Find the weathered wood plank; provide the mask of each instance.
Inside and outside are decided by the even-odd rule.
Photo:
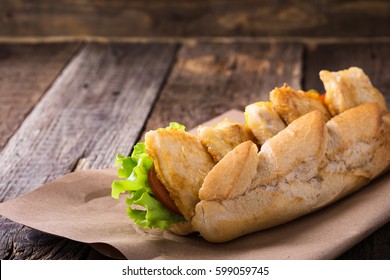
[[[93,250],[89,245],[82,243],[73,241],[63,238],[38,231],[15,223],[2,217],[0,219],[1,223],[0,236],[1,243],[0,248],[0,259],[103,259],[108,258]]]
[[[319,70],[326,69],[335,71],[347,68],[351,66],[356,66],[361,67],[370,78],[373,84],[385,95],[388,107],[390,109],[390,74],[388,70],[390,67],[390,44],[386,43],[377,43],[373,44],[348,44],[324,45],[314,46],[307,50],[305,64],[305,78],[303,87],[307,89],[314,88],[323,92],[324,90],[322,83],[318,77]],[[390,222],[374,233],[339,258],[343,259],[390,259]]]
[[[1,27],[0,36],[7,37],[38,36],[98,36],[109,37],[144,36],[150,37],[171,36],[293,36],[324,37],[359,37],[390,36],[390,3],[386,0],[368,1],[331,0],[311,1],[295,0],[283,1],[251,0],[238,1],[232,0],[220,0],[216,1],[200,0],[195,1],[191,0],[178,1],[164,0],[134,1],[122,0],[63,0],[57,1],[43,0],[32,3],[27,0],[4,0],[0,14]]]
[[[0,151],[28,114],[43,95],[47,89],[62,70],[78,48],[79,44],[56,44],[48,45],[44,44],[22,45],[0,45]]]
[[[113,45],[89,44],[79,52],[69,64],[0,153],[0,199],[6,200],[36,188],[48,181],[71,171],[82,161],[80,168],[105,168],[113,165],[113,160],[117,152],[127,154],[138,137],[151,108],[169,70],[176,51],[176,45],[147,44]],[[85,252],[83,244],[63,240],[43,234],[43,246],[30,240],[37,232],[26,227],[10,223],[3,218],[1,228],[0,258],[83,258],[91,252]],[[60,248],[66,246],[73,249],[66,251]]]
[[[0,162],[1,199],[6,200],[31,190],[50,180],[73,170],[79,159],[84,158],[84,168],[102,168],[112,166],[116,152],[128,153],[131,145],[137,138],[171,63],[175,49],[174,45],[108,45],[90,44],[85,47],[73,60],[55,82],[38,105],[34,109],[0,154]]]
[[[164,89],[154,109],[145,130],[153,129],[166,126],[170,121],[180,122],[191,128],[230,109],[238,109],[243,110],[246,105],[256,101],[269,100],[269,93],[273,88],[286,82],[299,88],[301,77],[301,60],[304,46],[297,44],[285,44],[271,43],[269,44],[202,44],[185,46],[179,51],[176,63]]]

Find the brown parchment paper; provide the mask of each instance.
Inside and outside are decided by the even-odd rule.
[[[46,184],[30,193],[0,204],[0,214],[14,221],[48,233],[91,244],[95,248],[111,257],[133,259],[333,259],[350,248],[390,220],[390,173],[375,180],[358,192],[324,209],[283,225],[274,228],[251,234],[223,244],[210,244],[197,235],[182,237],[169,232],[145,231],[134,225],[127,215],[124,196],[119,200],[111,199],[111,183],[116,177],[116,169],[106,169],[102,170],[88,170],[71,173]],[[235,120],[242,120],[242,112],[229,112],[210,122],[214,123],[226,117]]]

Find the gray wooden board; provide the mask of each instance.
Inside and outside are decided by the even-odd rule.
[[[68,44],[54,44],[50,45],[44,44],[32,44],[20,45],[14,44],[0,45],[0,150],[2,148],[24,120],[27,115],[42,97],[46,90],[57,77],[78,48],[79,44],[76,43]]]

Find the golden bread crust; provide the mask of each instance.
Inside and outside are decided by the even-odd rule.
[[[192,220],[192,226],[207,240],[211,242],[224,242],[245,234],[271,227],[294,219],[323,207],[359,189],[375,177],[389,169],[390,163],[390,128],[387,115],[382,118],[378,104],[365,104],[348,110],[326,123],[322,114],[318,111],[310,113],[298,119],[281,132],[265,143],[258,154],[259,160],[256,174],[250,178],[251,182],[245,186],[246,191],[240,195],[225,199],[215,198],[210,194],[196,205],[195,214]],[[223,177],[223,173],[209,172],[201,188],[212,188],[207,186],[208,182],[219,182],[211,176]],[[369,130],[365,125],[351,125],[350,122],[367,118],[367,113],[371,113]],[[221,161],[216,165],[214,169],[224,170],[229,161]],[[243,165],[248,159],[243,157],[237,165]]]
[[[246,192],[247,191],[246,187],[252,182],[250,180],[257,171],[258,156],[257,155],[258,150],[256,145],[251,141],[247,141],[237,146],[232,152],[230,152],[221,160],[225,163],[217,166],[210,171],[209,176],[206,176],[205,181],[202,187],[199,191],[200,200],[231,199]]]

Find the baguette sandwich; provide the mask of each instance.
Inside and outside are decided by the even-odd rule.
[[[285,85],[272,91],[269,102],[259,102],[248,105],[245,109],[245,125],[226,120],[212,127],[199,126],[197,137],[187,133],[182,125],[171,123],[169,127],[146,132],[145,142],[136,145],[131,157],[117,156],[118,175],[127,180],[115,180],[112,185],[112,196],[118,198],[121,193],[127,192],[128,214],[140,227],[167,229],[179,234],[199,233],[206,240],[212,242],[225,242],[246,234],[282,224],[324,207],[356,191],[390,168],[390,114],[388,114],[385,99],[360,68],[353,67],[338,72],[320,71],[320,77],[327,93],[322,95],[312,91],[297,91]]]

